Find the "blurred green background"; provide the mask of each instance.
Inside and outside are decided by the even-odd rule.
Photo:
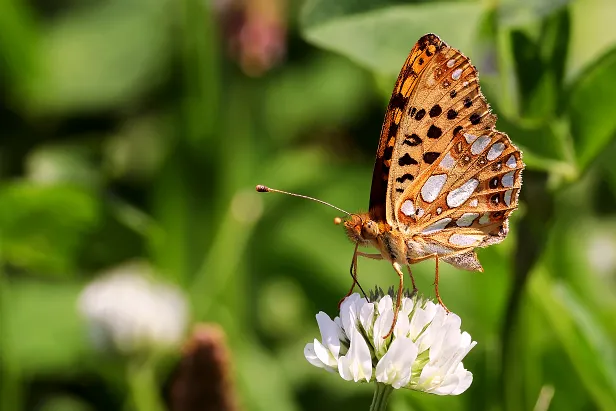
[[[373,386],[351,383],[308,365],[302,347],[319,335],[314,315],[321,310],[335,316],[338,301],[351,284],[348,273],[353,247],[333,221],[335,210],[290,197],[254,193],[256,183],[318,197],[354,212],[367,208],[373,161],[384,112],[397,72],[418,37],[431,31],[470,57],[479,70],[482,88],[499,119],[497,126],[523,150],[526,167],[519,211],[514,213],[508,240],[478,253],[486,272],[471,273],[443,267],[440,293],[478,344],[463,362],[476,379],[465,395],[448,398],[403,391],[393,394],[391,410],[616,410],[616,1],[582,0],[424,2],[338,0],[6,0],[0,4],[0,403],[2,411],[154,410],[148,405],[167,397],[180,349],[155,356],[145,383],[126,370],[136,360],[95,349],[76,303],[86,283],[126,261],[147,261],[154,267],[157,279],[181,288],[190,304],[190,323],[220,323],[228,338],[236,400],[244,410],[315,410],[368,409]],[[386,263],[361,260],[359,271],[364,288],[393,286],[398,279]],[[422,292],[432,294],[433,261],[414,267]]]

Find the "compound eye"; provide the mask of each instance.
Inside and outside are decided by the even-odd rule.
[[[375,222],[371,220],[370,220],[366,222],[365,228],[366,232],[372,236],[376,236],[378,233],[378,228]]]

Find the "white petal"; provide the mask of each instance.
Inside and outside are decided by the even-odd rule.
[[[430,387],[427,391],[438,395],[451,395],[454,390],[458,387],[459,383],[459,379],[458,375],[454,374],[449,374],[451,375],[447,375],[441,383],[434,387]]]
[[[465,345],[461,344],[450,358],[448,362],[442,365],[446,373],[451,373],[460,367],[464,358],[476,344],[474,341],[469,344]],[[462,333],[462,339],[464,339],[464,335],[469,335],[466,333]]]
[[[314,352],[318,359],[327,366],[336,367],[338,364],[337,360],[328,349],[324,346],[317,340],[315,339],[313,343]]]
[[[452,391],[451,395],[458,395],[466,391],[471,385],[473,380],[473,376],[471,372],[463,368],[464,367],[460,364],[461,371],[456,372],[459,378],[459,383],[457,387]]]
[[[346,355],[339,358],[338,365],[338,369],[339,373],[343,379],[357,382],[364,379],[368,382],[372,379],[372,364],[370,350],[362,335],[356,329],[350,334],[351,340],[349,350]]]
[[[397,389],[406,385],[410,382],[411,374],[411,368],[417,356],[417,347],[410,338],[395,338],[387,352],[379,361],[376,368],[376,377],[377,381],[391,385]]]
[[[431,358],[436,357],[440,357],[443,355],[441,351],[447,347],[452,346],[457,349],[459,338],[460,340],[460,329],[461,321],[460,317],[453,313],[444,314],[443,321],[436,331],[435,340],[430,349]]]
[[[435,313],[430,324],[417,340],[419,347],[419,351],[420,353],[431,347],[435,341],[438,342],[439,338],[443,332],[442,327],[447,315],[446,311],[439,305],[434,306]]]
[[[426,325],[432,321],[436,313],[436,305],[429,301],[424,308],[417,307],[416,311],[411,319],[410,326],[410,337],[415,340],[424,329]]]
[[[375,310],[374,303],[366,303],[361,309],[359,316],[359,320],[362,327],[368,336],[372,333],[375,314],[374,312]]]
[[[355,302],[362,298],[359,294],[355,293],[343,300],[340,309],[340,316],[344,331],[349,335],[354,327],[357,321],[357,317],[355,311]]]
[[[472,383],[473,375],[460,364],[454,373],[448,374],[440,384],[431,387],[426,391],[439,395],[459,395],[468,389]]]
[[[313,365],[320,368],[324,368],[328,367],[321,361],[319,359],[315,352],[313,343],[307,343],[304,349],[304,355],[307,360]]]
[[[391,297],[389,295],[385,295],[379,302],[377,308],[378,312],[378,316],[374,324],[373,335],[373,344],[377,358],[379,358],[385,354],[387,341],[382,338],[384,336],[389,332],[393,321],[393,305]]]
[[[402,312],[400,312],[395,325],[394,332],[393,332],[395,337],[397,338],[404,337],[408,337],[409,332],[410,328],[410,322],[408,316],[404,316]]]
[[[384,297],[380,299],[377,306],[378,312],[381,316],[384,313],[393,309],[393,301],[391,297],[392,296],[386,295]]]
[[[345,332],[344,331],[341,319],[339,317],[335,317],[334,319],[334,323],[338,326],[338,331],[339,335],[338,336],[340,341],[346,341],[348,342],[349,340]]]
[[[420,377],[418,381],[418,386],[424,386],[424,389],[428,389],[433,379],[438,378],[439,371],[438,367],[436,367],[429,365],[425,365],[421,372]]]
[[[317,321],[321,335],[322,344],[330,351],[335,358],[338,358],[340,351],[339,326],[335,322],[331,320],[329,316],[323,312],[319,312],[316,316]]]
[[[411,313],[414,309],[416,304],[415,300],[407,297],[403,297],[401,304],[400,313],[399,315],[403,315],[407,317],[409,317]]]

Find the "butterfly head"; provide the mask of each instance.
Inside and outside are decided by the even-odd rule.
[[[371,219],[368,213],[363,214],[351,214],[344,220],[338,219],[334,221],[338,224],[342,222],[348,237],[352,242],[367,246],[378,236],[381,231],[377,222]]]

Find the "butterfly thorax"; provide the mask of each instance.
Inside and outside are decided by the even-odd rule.
[[[380,252],[384,259],[401,264],[407,264],[407,248],[404,235],[397,230],[392,230],[391,226],[385,222],[373,220],[368,212],[363,214],[354,214],[343,223],[348,236],[353,242],[363,246],[373,246]]]

